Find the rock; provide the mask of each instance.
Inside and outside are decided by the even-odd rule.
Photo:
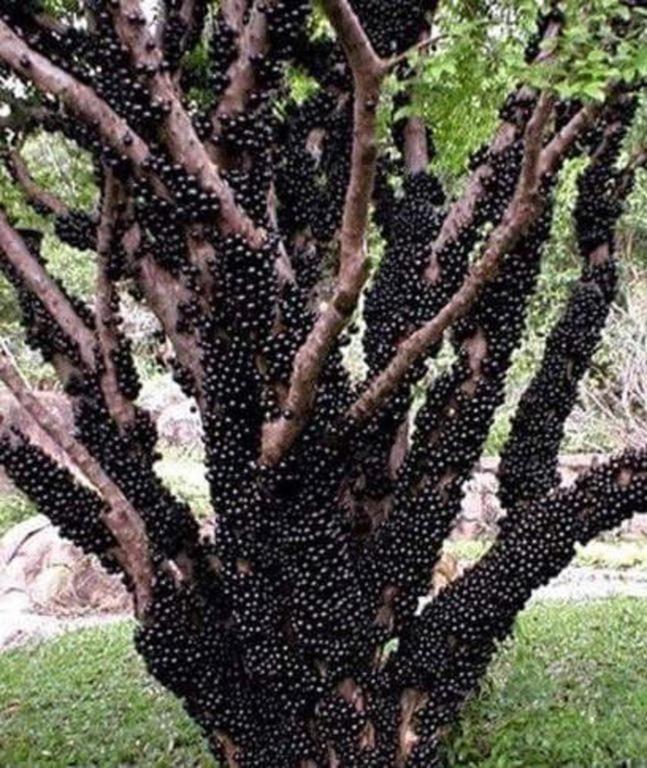
[[[79,616],[91,613],[122,613],[131,610],[131,600],[119,577],[107,575],[95,557],[86,555],[72,544],[62,539],[53,525],[43,515],[37,515],[11,529],[0,541],[0,611],[24,611],[71,616]]]
[[[171,445],[192,446],[199,444],[202,438],[202,428],[201,419],[192,401],[185,400],[184,402],[169,406],[163,410],[158,419],[157,425],[160,438]]]
[[[195,401],[187,399],[178,385],[170,376],[164,376],[144,385],[139,401],[142,406],[152,415],[156,422],[159,435],[163,442],[173,445],[192,446],[198,444],[202,437],[202,428],[200,416],[195,409]]]
[[[185,402],[187,399],[178,384],[172,379],[170,375],[166,374],[152,380],[143,382],[141,394],[138,401],[142,407],[150,413],[152,417],[156,420],[166,408]]]
[[[640,538],[647,537],[647,514],[638,514],[623,524],[622,532],[630,537]]]

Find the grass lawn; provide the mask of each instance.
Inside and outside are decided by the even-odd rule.
[[[472,702],[462,727],[447,740],[448,763],[452,767],[511,768],[610,768],[647,766],[647,601],[617,599],[584,604],[536,604],[521,617],[515,643],[505,647],[491,671],[481,696]],[[6,768],[129,767],[194,768],[212,765],[194,726],[186,719],[179,704],[148,679],[131,646],[131,625],[121,625],[71,634],[43,645],[4,654],[0,659],[0,765]]]
[[[578,546],[572,565],[615,570],[622,570],[633,568],[647,571],[647,539],[643,537],[635,540],[609,539],[594,540],[585,546]],[[484,555],[490,547],[492,542],[485,540],[457,540],[445,542],[444,550],[457,559],[466,563],[471,563],[476,561]]]

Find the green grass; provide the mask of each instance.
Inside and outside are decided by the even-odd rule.
[[[596,540],[583,547],[578,547],[576,555],[573,561],[574,565],[620,570],[631,568],[647,570],[647,539],[642,538],[637,540]],[[457,540],[445,542],[444,550],[459,560],[468,564],[476,561],[485,554],[491,545],[491,541],[481,540]]]
[[[197,730],[184,715],[180,703],[167,694],[147,676],[132,646],[132,625],[126,624],[69,634],[50,642],[27,649],[6,653],[0,659],[0,764],[6,768],[65,768],[69,766],[107,768],[153,767],[160,768],[194,768],[212,765],[202,744]]]
[[[454,768],[606,768],[647,766],[647,675],[647,602],[627,598],[585,604],[544,604],[534,606],[522,615],[513,644],[507,644],[492,667],[481,695],[470,704],[463,725],[447,739],[448,764]],[[125,624],[71,634],[43,645],[4,654],[0,663],[0,765],[9,768],[92,768],[203,768],[212,765],[197,732],[175,700],[150,681],[131,646],[132,625]]]
[[[205,474],[205,466],[199,451],[184,450],[174,447],[166,447],[162,452],[162,459],[154,465],[156,472],[170,490],[191,506],[192,510],[198,517],[203,518],[212,513],[212,509],[209,498],[209,489]]]
[[[491,669],[480,696],[469,704],[463,723],[448,742],[449,764],[462,768],[634,768],[647,766],[647,677],[644,672],[647,661],[647,603],[633,598],[574,604],[537,604],[523,614],[516,633],[516,642],[507,645]]]

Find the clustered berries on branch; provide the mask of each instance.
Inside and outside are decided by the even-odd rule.
[[[524,394],[513,422],[512,433],[503,451],[499,477],[501,502],[509,508],[542,495],[560,483],[557,468],[558,452],[563,436],[564,424],[576,401],[580,381],[588,369],[606,323],[609,310],[616,294],[617,268],[615,257],[615,227],[623,208],[617,194],[618,185],[626,181],[624,173],[616,168],[623,140],[631,123],[637,104],[635,96],[627,95],[606,109],[606,128],[593,131],[589,137],[591,162],[578,181],[578,196],[574,216],[578,247],[583,263],[582,276],[573,288],[569,302],[547,341],[545,356],[540,369]],[[630,175],[629,186],[634,178]]]
[[[601,107],[571,103],[520,85],[502,106],[496,137],[471,158],[465,191],[452,201],[428,167],[434,149],[432,136],[416,117],[392,125],[389,159],[376,142],[376,97],[387,71],[406,77],[401,55],[427,38],[437,3],[418,0],[322,0],[335,36],[310,39],[311,4],[300,0],[164,0],[157,20],[147,20],[139,0],[94,0],[83,3],[84,25],[49,18],[38,1],[5,0],[0,11],[0,77],[20,77],[24,90],[2,125],[2,159],[27,200],[68,246],[97,254],[97,291],[88,306],[49,274],[39,235],[0,215],[0,268],[17,293],[27,342],[51,364],[73,406],[74,432],[66,436],[37,408],[5,351],[0,352],[0,375],[38,427],[60,442],[71,467],[65,469],[17,429],[0,431],[0,461],[13,481],[70,539],[122,575],[137,597],[137,647],[155,678],[180,698],[208,739],[214,755],[230,768],[377,768],[439,765],[439,729],[453,721],[533,590],[566,566],[575,545],[647,508],[646,455],[627,454],[588,474],[570,490],[558,490],[555,469],[563,428],[602,332],[616,284],[614,232],[634,171],[619,166],[620,150],[636,108],[633,88],[616,84]],[[516,415],[501,465],[501,496],[508,515],[491,553],[419,613],[419,601],[430,593],[432,574],[503,396],[512,354],[520,343],[550,230],[553,192],[564,160],[581,155],[590,158],[579,182],[575,226],[584,269]],[[174,496],[156,475],[157,433],[151,417],[137,402],[140,388],[119,298],[127,290],[155,313],[166,352],[160,358],[201,414],[213,526],[204,534],[187,504]],[[96,211],[72,210],[30,176],[19,149],[34,130],[63,134],[92,156],[100,200]],[[454,354],[450,369],[427,383],[421,408],[411,418],[416,387],[429,379],[429,364],[441,350],[444,332]],[[541,19],[527,52],[528,64],[542,55],[541,38],[558,35],[565,19],[552,12]],[[369,373],[363,382],[352,381],[343,358],[351,339],[361,345]],[[305,72],[317,86],[298,103],[288,85],[289,66]],[[365,243],[372,222],[385,247],[380,265],[370,272]]]

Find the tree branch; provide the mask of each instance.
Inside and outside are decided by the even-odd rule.
[[[428,142],[427,129],[424,118],[415,116],[408,119],[404,128],[404,162],[408,173],[414,175],[425,171],[429,163],[429,147]]]
[[[219,171],[200,140],[173,84],[170,74],[162,69],[162,51],[144,24],[132,23],[131,18],[144,18],[139,0],[120,0],[113,8],[116,29],[120,38],[130,51],[134,63],[151,73],[147,81],[152,95],[167,106],[164,119],[166,143],[175,160],[183,166],[187,172],[195,176],[204,190],[212,192],[219,201],[220,208],[219,215],[224,233],[236,233],[245,238],[252,247],[258,248],[264,243],[266,233],[256,225],[236,203],[232,190],[220,175]]]
[[[428,282],[434,284],[439,281],[439,268],[438,264],[439,254],[453,243],[458,242],[462,233],[466,232],[475,219],[479,204],[485,194],[485,185],[493,172],[490,162],[480,163],[471,175],[466,188],[462,195],[454,202],[444,220],[437,238],[432,245],[425,277]],[[499,155],[512,145],[518,135],[518,128],[513,121],[505,120],[499,127],[490,147],[490,154]],[[543,40],[555,39],[560,33],[562,24],[557,21],[551,21],[544,32]],[[533,98],[534,91],[526,85],[517,90],[515,98],[519,103]],[[550,50],[543,50],[535,57],[533,65],[541,64],[552,58],[553,54]]]
[[[248,0],[221,0],[220,7],[221,12],[228,25],[234,30],[241,31],[245,15],[248,5]]]
[[[388,59],[387,64],[391,70],[400,64],[406,62],[412,54],[432,48],[443,39],[440,35],[436,36],[426,35],[414,45],[407,50]]]
[[[151,310],[156,316],[173,345],[179,362],[191,375],[196,385],[198,401],[204,405],[201,394],[202,372],[199,361],[200,355],[195,339],[177,332],[177,307],[190,301],[192,295],[168,273],[156,264],[150,254],[142,255],[141,260],[134,257],[140,247],[141,236],[138,224],[134,223],[122,237],[122,244],[130,259],[130,268],[135,270],[138,283]],[[26,193],[57,215],[67,215],[70,211],[61,200],[49,192],[40,188],[28,173],[24,160],[14,151],[20,170],[18,181],[22,187],[27,186]],[[124,402],[125,407],[111,408],[112,414],[120,424],[124,417],[129,421],[130,406]],[[102,253],[106,256],[110,248],[117,246],[114,242],[108,247],[108,233],[106,229],[105,244],[98,246],[100,258]],[[110,330],[112,310],[105,316],[109,324],[103,324],[106,331]],[[105,294],[108,289],[108,285],[98,289],[97,297]],[[104,283],[101,267],[97,278]],[[98,306],[97,317],[98,323],[101,310]],[[112,342],[106,348],[115,348]],[[117,402],[112,397],[109,401]],[[105,311],[110,308],[106,304]]]
[[[538,193],[541,175],[554,171],[560,159],[578,135],[579,131],[570,131],[560,143],[560,153],[553,151],[546,157],[541,151],[541,143],[544,129],[552,111],[553,99],[549,96],[543,96],[536,107],[534,115],[527,127],[525,138],[524,164],[518,186],[501,222],[489,237],[482,258],[471,269],[462,286],[432,320],[423,325],[402,343],[390,364],[371,384],[350,410],[349,417],[356,422],[363,422],[377,410],[405,377],[411,366],[425,354],[429,348],[440,341],[445,330],[471,308],[484,286],[493,280],[498,272],[501,256],[513,246],[540,212],[541,204]],[[582,127],[588,121],[582,121]]]
[[[179,19],[185,26],[185,32],[182,41],[181,47],[183,51],[187,50],[189,45],[196,30],[198,22],[197,15],[201,8],[204,8],[204,3],[200,0],[182,0],[180,6],[174,13],[175,18]],[[163,37],[159,40],[163,41]]]
[[[574,116],[553,138],[541,152],[539,160],[539,172],[541,176],[553,172],[560,160],[580,135],[592,125],[601,108],[599,104],[589,104],[578,111]]]
[[[65,215],[69,213],[68,207],[58,198],[53,194],[39,186],[32,177],[23,158],[17,150],[9,150],[7,157],[7,166],[12,176],[22,189],[28,201],[32,204],[47,210],[57,215]]]
[[[431,248],[425,278],[427,282],[435,284],[439,281],[438,266],[438,255],[452,243],[457,242],[460,236],[473,222],[478,205],[485,193],[484,185],[491,176],[493,172],[489,162],[480,165],[471,176],[465,190],[459,199],[454,202],[444,219],[439,232]],[[517,133],[516,125],[506,121],[499,129],[491,145],[491,152],[496,156],[514,143]]]
[[[93,332],[79,316],[66,295],[29,250],[23,239],[10,225],[3,211],[0,209],[0,250],[33,294],[39,298],[52,318],[68,337],[71,343],[77,345],[81,359],[89,370],[94,370],[96,365],[94,350],[96,339]]]
[[[180,366],[189,373],[195,390],[197,400],[204,415],[206,406],[203,389],[203,373],[200,348],[194,335],[182,333],[178,329],[178,308],[192,300],[192,293],[169,273],[157,264],[153,256],[142,243],[142,234],[140,225],[135,221],[122,238],[122,244],[127,255],[137,283],[141,289],[147,304],[160,323],[166,335],[170,340]]]
[[[247,97],[254,87],[255,79],[253,64],[255,58],[264,54],[267,46],[267,21],[265,11],[257,1],[251,10],[249,21],[243,27],[244,11],[244,4],[238,1],[230,3],[222,9],[223,14],[233,28],[239,30],[239,54],[227,71],[228,84],[218,103],[213,116],[214,129],[218,132],[219,128],[219,118],[236,114],[244,109]]]
[[[138,171],[153,179],[160,191],[160,182],[146,167],[152,153],[144,140],[91,89],[32,49],[4,23],[0,20],[0,56],[14,71],[30,80],[42,91],[56,96],[69,108],[91,126],[95,126],[107,143],[132,162]],[[220,202],[220,215],[225,225],[225,230],[236,232],[246,238],[256,248],[264,241],[265,233],[257,228],[236,204],[231,189],[222,179],[195,133],[191,121],[178,98],[168,75],[158,71],[161,61],[161,53],[157,46],[148,51],[152,38],[137,25],[127,23],[128,34],[124,37],[139,62],[155,67],[156,74],[153,80],[157,96],[170,104],[171,108],[166,118],[167,130],[167,142],[172,153],[188,172],[195,175],[204,189],[213,192]],[[132,0],[124,0],[130,7]]]
[[[470,570],[444,590],[424,611],[390,662],[390,672],[405,682],[400,698],[400,709],[408,715],[401,726],[407,733],[402,764],[427,742],[433,743],[442,727],[453,720],[469,695],[473,693],[500,640],[511,631],[516,617],[534,590],[559,573],[573,557],[576,543],[584,544],[600,533],[613,528],[632,515],[647,511],[647,449],[636,452],[628,452],[581,477],[575,485],[533,503],[501,533],[491,550]]]
[[[322,0],[322,5],[331,24],[336,31],[349,63],[355,75],[367,76],[370,72],[373,76],[384,76],[388,67],[388,62],[384,62],[375,51],[357,16],[348,0]]]
[[[524,140],[524,153],[518,188],[516,196],[518,196],[517,205],[522,206],[532,204],[532,199],[538,192],[540,179],[549,170],[547,165],[543,171],[539,166],[542,149],[542,142],[544,133],[556,102],[556,96],[547,92],[542,92],[534,112],[527,125]],[[556,154],[555,161],[563,152],[565,147],[571,144],[567,142],[562,144],[562,151]],[[575,135],[579,135],[578,129]]]
[[[103,188],[101,216],[97,232],[98,265],[95,304],[95,315],[98,341],[103,363],[104,371],[101,376],[101,387],[111,415],[121,427],[134,422],[136,415],[135,407],[123,394],[120,387],[116,368],[115,359],[120,350],[120,346],[117,330],[115,307],[119,305],[119,297],[115,286],[108,276],[108,265],[111,250],[116,246],[115,240],[119,206],[123,203],[120,186],[112,171],[107,169]]]
[[[366,560],[362,570],[369,574],[379,603],[376,620],[397,635],[414,615],[419,597],[429,592],[431,576],[462,503],[464,485],[471,475],[481,452],[497,410],[505,398],[505,377],[510,366],[512,353],[522,338],[528,304],[536,286],[542,250],[549,233],[545,216],[524,235],[502,262],[496,281],[487,287],[455,333],[453,341],[456,357],[450,371],[436,378],[426,394],[425,402],[417,415],[410,449],[397,479],[393,494],[396,501],[389,517],[378,529],[366,548]],[[487,310],[497,306],[496,322]]]
[[[377,159],[376,116],[385,69],[382,61],[374,51],[357,17],[346,0],[324,0],[324,6],[344,48],[354,76],[354,128],[350,179],[345,200],[340,237],[340,266],[333,297],[320,315],[305,342],[298,351],[294,361],[289,390],[283,407],[289,414],[264,426],[261,461],[267,465],[275,465],[292,444],[304,426],[315,399],[317,382],[333,345],[352,315],[369,274],[369,264],[365,250],[365,237],[368,224],[370,203],[374,186]]]
[[[138,513],[132,507],[119,488],[103,470],[82,444],[76,441],[53,417],[29,390],[4,348],[0,347],[0,377],[24,410],[33,420],[60,448],[71,465],[76,467],[90,482],[107,502],[109,509],[103,516],[102,520],[115,538],[120,548],[118,555],[120,563],[134,583],[137,615],[143,618],[150,604],[153,572],[144,525]]]
[[[580,382],[589,367],[616,294],[617,276],[614,229],[621,211],[621,194],[614,188],[615,166],[627,125],[611,104],[609,121],[605,128],[602,141],[590,151],[591,162],[578,180],[578,196],[574,214],[579,250],[584,263],[579,281],[574,286],[565,308],[549,335],[541,365],[523,394],[513,419],[511,432],[502,451],[498,475],[500,500],[511,516],[518,505],[540,497],[560,483],[558,468],[558,454],[564,433],[564,425],[576,401]],[[590,227],[591,219],[598,225]]]
[[[96,128],[107,143],[130,160],[140,170],[150,155],[150,150],[142,138],[97,95],[95,91],[52,63],[46,58],[31,48],[6,24],[0,20],[0,58],[18,74],[29,80],[42,92],[52,94],[87,124]]]

